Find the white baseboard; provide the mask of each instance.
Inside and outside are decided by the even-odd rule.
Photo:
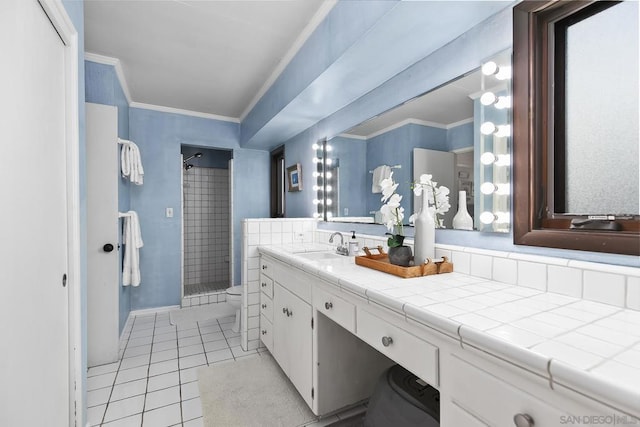
[[[151,314],[167,312],[175,309],[179,309],[181,305],[174,305],[170,306],[158,307],[154,308],[144,309],[132,311],[129,313],[129,317],[134,316],[146,315]]]

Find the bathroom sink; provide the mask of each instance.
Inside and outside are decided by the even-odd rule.
[[[309,252],[307,253],[301,253],[297,254],[297,255],[306,259],[313,260],[322,260],[339,259],[346,258],[345,256],[330,252]]]

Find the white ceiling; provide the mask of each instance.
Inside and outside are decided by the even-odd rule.
[[[156,1],[104,0],[86,0],[85,5],[85,52],[119,59],[133,102],[142,103],[212,114],[233,118],[243,118],[308,35],[335,4],[334,0],[189,1],[173,0]]]

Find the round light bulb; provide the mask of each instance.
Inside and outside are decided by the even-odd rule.
[[[480,214],[480,220],[482,224],[488,225],[495,221],[497,218],[495,214],[491,212],[485,211]]]
[[[312,203],[315,205],[317,205],[321,202],[317,199],[313,199]]]
[[[497,98],[497,101],[495,101],[495,106],[497,109],[501,109],[510,108],[511,106],[511,97],[507,96],[501,96]]]
[[[498,190],[498,186],[493,183],[489,182],[484,182],[480,187],[481,192],[486,195],[488,195],[492,194]]]
[[[506,80],[511,78],[511,67],[509,66],[500,66],[495,74],[496,79],[501,80]]]
[[[509,137],[511,133],[511,129],[509,125],[499,125],[501,126],[497,126],[497,128],[494,134],[498,137]]]
[[[490,122],[484,122],[480,127],[480,132],[484,135],[489,135],[497,131],[498,129],[494,123]]]
[[[327,206],[331,206],[332,204],[332,199],[328,199],[327,197],[326,202]]]
[[[326,191],[329,192],[333,191],[332,190],[332,186],[331,185],[327,185],[326,187]]]
[[[491,61],[488,62],[482,65],[482,73],[485,75],[492,75],[499,71],[498,65],[495,62]]]
[[[325,177],[328,179],[332,178],[332,173],[330,172],[326,172]]]
[[[321,147],[317,144],[315,142],[312,146],[313,151],[314,150],[317,150]]]
[[[332,218],[333,216],[332,212],[327,212],[327,218]]]
[[[496,156],[492,153],[490,152],[486,152],[481,155],[480,160],[483,165],[490,165],[494,163],[497,159]]]
[[[490,92],[486,92],[480,97],[480,101],[482,105],[488,106],[494,104],[499,99],[494,93]]]
[[[331,152],[333,150],[332,146],[327,144],[326,146],[326,150],[327,152]]]
[[[332,159],[328,158],[326,160],[326,164],[329,165],[331,165],[333,163]]]

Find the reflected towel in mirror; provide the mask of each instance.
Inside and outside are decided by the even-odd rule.
[[[391,173],[391,167],[387,165],[381,165],[374,169],[373,173],[372,186],[372,193],[381,193],[382,189],[381,184],[382,180],[389,178]]]

